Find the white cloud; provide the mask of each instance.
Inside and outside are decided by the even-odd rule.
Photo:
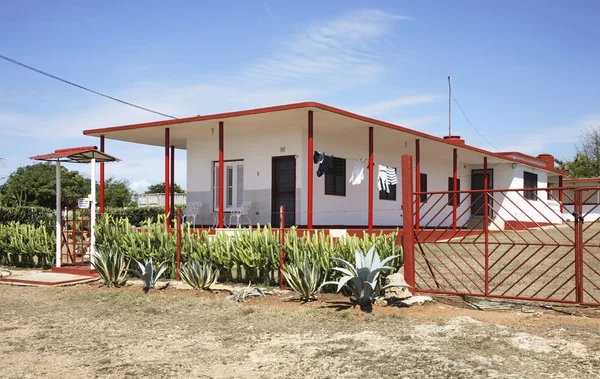
[[[367,116],[376,117],[389,114],[395,111],[399,108],[404,107],[430,103],[437,101],[442,98],[440,95],[418,95],[414,96],[406,96],[388,100],[349,108],[353,111],[359,114]]]
[[[358,83],[375,82],[385,70],[392,53],[384,47],[391,46],[394,23],[408,18],[376,10],[362,9],[335,18],[299,27],[290,35],[279,40],[269,56],[250,64],[247,69],[226,79],[215,78],[213,82],[183,84],[147,82],[131,88],[111,91],[111,95],[145,107],[178,117],[183,117],[302,101],[313,100],[326,102],[333,95]],[[91,101],[87,106],[47,115],[16,111],[6,103],[0,106],[0,122],[2,139],[25,137],[45,142],[35,147],[44,151],[13,151],[9,153],[24,157],[13,162],[18,165],[32,163],[24,156],[50,152],[57,148],[89,144],[98,144],[98,140],[82,136],[82,130],[159,120],[161,117],[102,98],[90,97]],[[147,185],[163,181],[162,169],[164,165],[160,148],[128,144],[107,140],[107,152],[121,158],[123,162],[106,165],[106,176],[128,179],[136,191],[143,191]],[[403,97],[359,107],[369,115],[390,113],[397,108],[434,101],[438,98],[435,94]],[[178,153],[176,164],[176,182],[185,186],[185,154]],[[89,167],[74,165],[68,169],[77,169],[89,176]]]
[[[324,22],[313,23],[302,27],[292,36],[281,41],[272,56],[259,62],[247,69],[245,73],[246,79],[257,80],[273,84],[308,77],[314,79],[346,85],[375,79],[385,68],[384,57],[379,48],[386,37],[390,35],[394,22],[408,18],[391,14],[379,10],[361,9]]]

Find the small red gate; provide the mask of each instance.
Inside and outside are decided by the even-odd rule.
[[[64,200],[61,215],[61,223],[62,227],[61,238],[61,265],[73,265],[89,263],[89,259],[91,215],[91,207],[88,198],[77,197],[79,198],[68,198]]]

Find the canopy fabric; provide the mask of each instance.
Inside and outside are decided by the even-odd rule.
[[[46,161],[59,161],[75,163],[90,163],[94,158],[96,162],[109,162],[120,161],[119,159],[103,152],[99,151],[96,146],[84,146],[78,147],[60,149],[57,150],[53,153],[29,157],[33,160]]]

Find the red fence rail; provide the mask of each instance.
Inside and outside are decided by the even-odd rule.
[[[405,258],[414,254],[415,291],[423,292],[595,305],[600,305],[600,224],[596,220],[600,214],[599,189],[579,188],[561,193],[566,188],[534,188],[425,192],[413,192],[412,183],[403,182],[404,234]],[[403,159],[403,177],[413,173],[405,172]],[[405,267],[405,275],[411,275],[410,270]]]

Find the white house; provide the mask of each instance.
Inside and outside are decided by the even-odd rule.
[[[562,181],[562,173],[554,169],[553,157],[546,154],[535,157],[516,152],[502,153],[491,152],[468,145],[458,137],[437,137],[396,125],[355,114],[316,102],[305,102],[264,108],[84,131],[84,135],[100,137],[102,149],[106,138],[164,147],[165,163],[165,182],[171,182],[172,159],[176,149],[187,150],[187,202],[203,202],[204,207],[199,220],[205,225],[211,225],[215,217],[220,221],[245,201],[252,201],[249,216],[252,223],[279,224],[279,206],[284,204],[286,212],[285,224],[311,228],[322,227],[382,228],[402,226],[401,190],[401,156],[408,154],[413,156],[414,181],[422,192],[447,191],[456,183],[459,190],[482,190],[484,183],[484,161],[487,161],[488,188],[523,190],[498,194],[495,198],[493,217],[499,217],[503,220],[521,220],[543,223],[562,223],[560,205],[545,191],[535,190]],[[457,227],[466,224],[475,210],[470,201],[461,201],[455,207],[452,202],[420,203],[421,224],[452,225],[453,219],[436,220],[440,212],[428,211],[428,207],[456,208]],[[397,175],[398,183],[389,185],[389,192],[377,188],[378,172],[381,165],[389,166]],[[315,151],[333,158],[326,172],[321,176],[317,172],[320,165],[314,161]],[[363,167],[364,179],[359,183],[350,183],[355,167]]]

